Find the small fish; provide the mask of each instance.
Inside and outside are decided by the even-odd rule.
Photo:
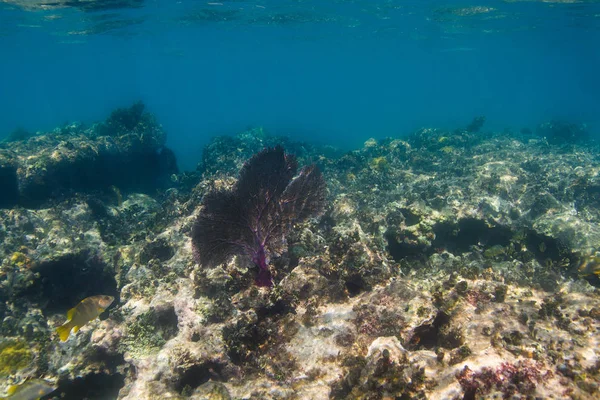
[[[592,255],[594,256],[589,256],[583,259],[579,267],[578,271],[580,276],[587,276],[595,274],[596,275],[600,275],[600,256],[596,255]]]
[[[7,390],[7,397],[0,397],[3,400],[36,400],[51,393],[57,389],[58,387],[42,379],[30,379],[19,385],[11,385]]]
[[[113,185],[111,186],[110,187],[111,192],[112,191],[115,196],[115,198],[119,207],[123,204],[123,197],[121,192],[119,188]]]
[[[105,295],[99,295],[86,298],[67,312],[67,321],[61,326],[56,329],[61,341],[66,341],[70,335],[71,329],[75,333],[85,324],[95,319],[111,305],[114,300],[114,297]]]

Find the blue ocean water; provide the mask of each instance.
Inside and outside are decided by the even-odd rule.
[[[175,151],[182,169],[194,169],[204,146],[213,135],[235,133],[249,126],[264,126],[269,132],[345,148],[357,147],[370,137],[400,136],[422,126],[452,128],[465,126],[474,116],[486,115],[486,129],[522,129],[556,118],[578,123],[587,123],[593,133],[600,129],[600,2],[583,0],[505,1],[295,0],[175,1],[159,0],[66,1],[4,0],[0,3],[0,138],[20,126],[28,131],[49,130],[68,121],[94,122],[104,119],[112,110],[142,99],[168,132],[168,145]]]

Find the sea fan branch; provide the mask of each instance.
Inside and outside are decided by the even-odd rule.
[[[262,286],[271,286],[272,282],[268,264],[269,254],[279,252],[287,234],[293,223],[302,221],[312,216],[318,216],[323,212],[325,205],[326,185],[321,173],[315,165],[303,168],[298,176],[292,180],[296,172],[297,162],[294,156],[286,154],[281,145],[258,153],[245,163],[240,172],[239,180],[231,191],[212,191],[203,198],[203,207],[192,230],[192,242],[196,256],[201,264],[209,266],[225,262],[233,254],[247,254],[260,270],[255,283]]]

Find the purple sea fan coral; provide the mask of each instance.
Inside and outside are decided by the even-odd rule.
[[[255,281],[258,286],[273,286],[272,278],[269,266],[270,255],[281,252],[285,244],[285,237],[293,225],[310,217],[319,216],[324,210],[326,202],[326,185],[320,170],[314,165],[304,167],[296,177],[297,163],[295,156],[285,153],[281,146],[262,150],[245,163],[240,172],[238,181],[232,190],[211,191],[203,197],[203,206],[192,230],[192,242],[195,254],[199,262],[206,266],[217,265],[225,262],[234,254],[248,256],[258,268],[258,273]]]

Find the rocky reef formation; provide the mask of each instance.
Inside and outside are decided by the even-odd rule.
[[[154,190],[172,174],[177,172],[176,160],[172,151],[165,147],[166,135],[150,113],[145,112],[143,103],[137,103],[129,108],[115,110],[106,121],[87,128],[79,124],[67,125],[52,132],[35,135],[18,135],[14,141],[2,143],[0,147],[0,185],[2,192],[0,199],[0,207],[8,207],[16,205],[37,206],[49,199],[67,197],[77,192],[104,191],[110,188],[139,191]]]
[[[176,186],[153,196],[129,192],[120,200],[93,200],[84,190],[39,209],[7,208],[0,210],[0,297],[2,379],[13,382],[40,375],[58,383],[58,389],[48,398],[157,399],[374,399],[579,398],[597,398],[600,379],[599,329],[600,313],[596,251],[600,248],[597,147],[586,142],[553,143],[537,132],[491,134],[481,132],[482,119],[453,132],[425,128],[404,139],[368,140],[363,148],[345,154],[269,136],[257,128],[233,137],[217,137],[208,145],[197,172],[177,175]],[[251,260],[235,256],[223,264],[207,267],[194,262],[190,234],[206,192],[233,187],[240,167],[253,153],[278,144],[297,156],[299,165],[318,164],[329,187],[326,215],[296,224],[288,234],[286,250],[272,256],[273,288],[256,287]],[[82,298],[96,293],[116,296],[114,307],[62,344],[52,330],[64,321],[64,313]]]

